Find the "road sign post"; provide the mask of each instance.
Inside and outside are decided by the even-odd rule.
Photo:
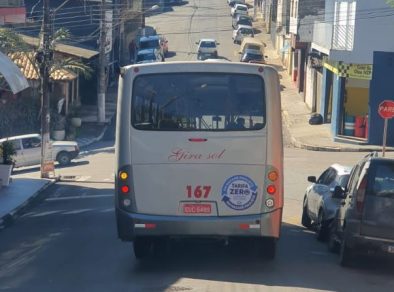
[[[387,138],[387,134],[388,120],[394,117],[394,101],[390,100],[385,100],[379,104],[378,112],[380,116],[384,119],[384,126],[383,137],[382,154],[383,158],[385,155],[386,146]]]

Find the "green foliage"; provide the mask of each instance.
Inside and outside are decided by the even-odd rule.
[[[386,3],[391,6],[394,7],[394,0],[386,0]]]
[[[16,151],[12,142],[10,141],[4,141],[4,142],[0,144],[0,152],[3,162],[3,164],[10,165],[14,163],[14,161],[13,157],[16,153]]]
[[[40,76],[39,65],[34,57],[38,49],[32,47],[24,41],[22,37],[14,31],[10,29],[6,28],[0,28],[0,51],[6,54],[10,53],[19,52],[28,58],[30,62],[33,66],[37,74]],[[75,58],[55,58],[52,60],[52,64],[50,64],[50,72],[53,72],[58,69],[66,69],[71,71],[82,75],[86,78],[90,78],[93,71],[89,66],[80,61]],[[51,43],[51,49],[55,49],[57,42],[71,38],[70,32],[64,28],[59,28],[53,35]]]

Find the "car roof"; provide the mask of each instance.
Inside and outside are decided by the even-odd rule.
[[[239,3],[240,4],[236,4],[235,7],[243,7],[248,8],[247,5]]]
[[[138,53],[138,55],[149,54],[155,53],[155,50],[157,49],[153,48],[147,48],[149,49],[145,49],[138,51],[137,55]]]
[[[331,165],[331,167],[335,169],[337,171],[338,175],[343,175],[350,174],[350,173],[352,169],[352,167],[350,166],[343,165],[335,163],[336,164]]]
[[[40,137],[40,134],[26,134],[24,135],[14,136],[0,139],[0,142],[5,142],[3,141],[11,140],[22,139],[27,138]]]
[[[140,38],[140,42],[143,41],[158,40],[159,40],[159,36],[158,35],[154,35],[152,36],[143,36]]]
[[[215,42],[216,44],[216,40],[214,39],[204,38],[199,40],[201,41],[199,42]]]
[[[238,25],[238,29],[243,28],[248,28],[253,29],[253,27],[249,25]]]

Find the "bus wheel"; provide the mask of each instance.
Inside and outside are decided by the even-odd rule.
[[[133,244],[134,254],[137,259],[143,259],[149,256],[152,249],[152,241],[149,240],[145,238],[135,238],[133,242]]]

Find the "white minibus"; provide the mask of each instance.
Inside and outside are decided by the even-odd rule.
[[[122,68],[119,83],[116,132],[116,168],[115,199],[118,236],[122,241],[133,241],[135,257],[140,258],[147,256],[159,243],[175,238],[219,238],[229,242],[233,239],[253,242],[260,254],[270,259],[275,257],[276,243],[280,236],[283,202],[283,153],[280,91],[278,73],[274,68],[264,65],[226,62],[167,62],[161,63],[134,65]]]

